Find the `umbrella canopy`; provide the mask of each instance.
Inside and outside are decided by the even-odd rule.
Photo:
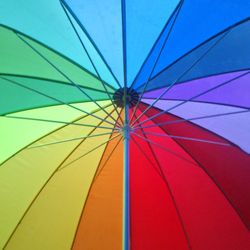
[[[150,250],[155,249],[188,250],[250,250],[250,32],[250,0],[233,1],[229,0],[136,0],[37,0],[1,0],[0,8],[0,248],[14,250],[121,249]]]

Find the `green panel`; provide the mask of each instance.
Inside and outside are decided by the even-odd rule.
[[[0,163],[7,159],[9,157],[14,154],[19,150],[48,133],[58,128],[63,126],[63,124],[57,123],[35,121],[10,118],[0,117],[0,149],[1,147],[0,156]],[[64,121],[65,122],[69,122],[78,118],[85,115],[85,114],[79,111],[64,105],[55,106],[25,111],[12,114],[14,116],[34,118],[43,119]],[[84,103],[82,104],[74,104],[78,107],[88,112],[92,112],[99,108],[93,103]],[[103,101],[99,103],[103,106],[110,104],[110,102]],[[97,122],[100,120],[94,118]],[[103,110],[101,114],[105,114]]]
[[[6,76],[1,76],[6,79],[2,79],[0,75],[0,114],[4,114],[34,108],[61,104],[60,102],[52,99],[55,98],[65,103],[74,103],[90,101],[88,97],[82,93],[73,85],[63,82],[55,82],[43,79],[37,79],[24,77]],[[110,99],[106,92],[95,91],[85,88],[84,87],[84,91],[95,100],[101,100]],[[25,86],[32,89],[41,92],[53,98],[49,98],[33,91],[25,88]],[[113,90],[110,94],[112,95]],[[10,81],[5,80],[9,79]]]
[[[103,86],[97,78],[77,65],[46,47],[22,35],[18,36],[15,32],[4,27],[0,27],[0,55],[1,53],[0,62],[0,74],[9,74],[18,75],[31,76],[72,83],[72,81],[76,84],[89,87],[104,90]],[[62,74],[30,47],[32,46],[63,73]],[[29,44],[28,46],[25,42]],[[70,80],[66,78],[70,78]]]

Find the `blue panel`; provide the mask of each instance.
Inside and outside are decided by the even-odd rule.
[[[181,82],[210,75],[250,68],[250,21],[247,21],[234,28],[224,36],[224,33],[216,37],[192,52],[162,72],[151,81],[147,89],[154,89],[163,86],[171,85],[176,82]],[[203,57],[193,68],[192,65],[200,58]]]
[[[156,69],[156,73],[158,72],[177,59],[204,41],[226,28],[250,16],[249,12],[250,8],[250,1],[248,0],[235,1],[229,0],[202,0],[202,4],[200,0],[186,0],[177,22],[173,33],[169,41],[168,46],[171,47],[171,53],[167,48],[162,54],[161,60],[159,62]]]
[[[250,1],[248,0],[235,1],[229,0],[203,0],[202,2],[199,0],[186,0],[176,23],[174,30],[168,43],[168,46],[171,47],[171,53],[167,48],[162,54],[161,59],[158,64],[156,69],[156,73],[158,72],[177,59],[181,56],[212,36],[232,25],[250,16]]]
[[[146,82],[146,85],[149,80],[150,76],[154,75],[155,67],[157,64],[161,51],[163,48],[165,41],[166,43],[168,38],[171,33],[171,27],[173,26],[175,18],[177,17],[178,11],[175,11],[174,13],[168,22],[161,35],[150,54],[150,56],[148,57],[146,62],[140,70],[139,73],[132,84],[132,86],[136,87],[141,85]],[[149,89],[150,87],[150,83],[149,86],[146,86],[145,87],[145,91]],[[168,49],[170,50],[169,46]]]
[[[161,1],[163,0],[126,0],[126,29],[127,61],[127,75],[128,85],[130,85],[133,80],[135,76],[138,72],[142,64],[146,58],[152,47],[167,21],[179,2],[179,0]]]
[[[250,16],[250,1],[248,0],[237,1],[227,0],[203,0],[202,2],[199,0],[185,0],[180,13],[172,31],[170,38],[167,43],[157,64],[154,74],[156,74],[190,51],[208,39],[234,24],[235,24]],[[152,58],[150,58],[145,66],[145,72],[147,67],[149,70],[152,63]],[[156,48],[154,53],[160,50]],[[167,35],[163,33],[162,36]],[[139,86],[140,82],[136,85]],[[153,58],[156,55],[152,55]]]
[[[97,0],[86,0],[82,1],[76,0],[65,0],[66,5],[67,5],[77,18],[81,24],[86,30],[104,57],[111,68],[113,72],[120,82],[123,83],[123,57],[122,34],[122,24],[121,5],[121,1],[117,0],[107,0],[103,1]]]

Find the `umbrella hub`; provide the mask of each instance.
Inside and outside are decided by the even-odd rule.
[[[117,107],[121,107],[122,108],[126,105],[128,105],[130,108],[135,106],[138,103],[139,99],[139,94],[133,89],[127,87],[125,90],[125,88],[121,88],[117,90],[116,91],[113,96],[113,100]],[[126,91],[126,95],[125,93]]]
[[[130,135],[130,134],[133,130],[130,126],[129,124],[125,124],[120,130],[119,132],[123,135],[124,138],[129,139]]]

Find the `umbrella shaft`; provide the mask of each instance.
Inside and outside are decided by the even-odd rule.
[[[129,108],[128,104],[125,105],[124,124],[124,168],[123,193],[124,191],[123,198],[123,227],[123,250],[129,250],[130,248],[130,217],[129,210],[130,212],[129,205],[129,199],[130,201],[129,194],[129,166],[129,143],[130,131],[128,122],[129,120]]]

